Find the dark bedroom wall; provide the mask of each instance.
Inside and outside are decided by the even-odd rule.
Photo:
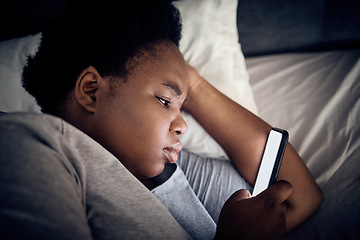
[[[42,30],[50,20],[54,18],[61,10],[65,4],[65,0],[0,0],[0,40],[23,36],[36,33]]]
[[[239,39],[245,56],[251,56],[292,51],[305,51],[356,48],[360,48],[360,0],[303,0],[299,1],[285,0],[239,0],[237,24],[238,22]]]
[[[324,50],[338,48],[360,48],[360,0],[301,0],[297,1],[293,0],[238,0],[238,21],[239,39],[245,56],[251,56],[292,51],[303,51]],[[40,32],[46,25],[64,6],[66,0],[0,0],[0,40],[23,36]]]
[[[324,39],[329,40],[335,40],[359,40],[360,32],[360,0],[328,0],[326,3],[326,13],[324,17],[323,26],[323,35]]]

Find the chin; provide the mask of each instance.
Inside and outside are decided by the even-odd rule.
[[[163,164],[156,169],[156,171],[154,168],[154,171],[151,177],[151,178],[157,176],[162,173],[165,167],[165,164]]]
[[[163,164],[157,164],[155,167],[154,165],[142,172],[143,173],[139,176],[135,176],[139,179],[142,179],[151,178],[155,177],[162,173],[165,167],[165,163],[161,163]]]

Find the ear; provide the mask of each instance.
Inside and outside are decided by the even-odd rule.
[[[81,72],[76,82],[74,92],[76,100],[80,106],[88,112],[91,113],[95,113],[96,109],[96,104],[98,92],[99,85],[102,80],[102,78],[98,72],[94,67],[90,66],[89,66]]]

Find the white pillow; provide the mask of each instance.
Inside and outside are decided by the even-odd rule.
[[[238,35],[236,22],[237,8],[237,0],[183,0],[175,3],[182,15],[183,31],[183,35],[180,45],[180,49],[188,62],[197,69],[200,74],[211,84],[232,99],[255,114],[258,114],[258,112],[250,85],[244,57],[238,39]],[[196,121],[193,117],[184,112],[183,116],[188,125],[188,131],[181,138],[184,148],[191,152],[204,156],[211,157],[228,158],[223,150]]]
[[[38,47],[41,38],[41,34],[37,34],[35,35],[30,35],[25,37],[8,40],[0,42],[0,111],[8,112],[21,111],[33,111],[40,112],[40,109],[33,97],[25,91],[21,84],[21,78],[22,70],[28,54],[34,54]]]
[[[236,22],[237,0],[183,0],[175,3],[182,15],[183,29],[183,37],[180,44],[180,48],[186,60],[200,72],[210,83],[232,99],[254,113],[258,114],[247,72],[244,59],[238,39]],[[10,112],[15,111],[40,111],[34,100],[21,86],[21,71],[27,55],[35,52],[40,41],[41,33],[16,39],[0,42],[0,111]],[[183,113],[185,119],[188,125],[188,132],[180,137],[185,149],[206,157],[227,158],[225,152],[189,114]]]

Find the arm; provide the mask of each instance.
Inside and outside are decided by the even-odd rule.
[[[256,116],[224,95],[212,86],[205,80],[191,67],[189,67],[189,81],[187,101],[184,103],[183,108],[194,116],[194,117],[225,150],[236,168],[244,177],[249,183],[254,184],[267,137],[272,127],[268,124]],[[292,229],[310,216],[320,203],[322,198],[321,192],[319,188],[299,156],[289,143],[288,144],[278,178],[290,182],[293,187],[293,191],[289,198],[286,200],[287,210],[286,216],[287,230]]]

